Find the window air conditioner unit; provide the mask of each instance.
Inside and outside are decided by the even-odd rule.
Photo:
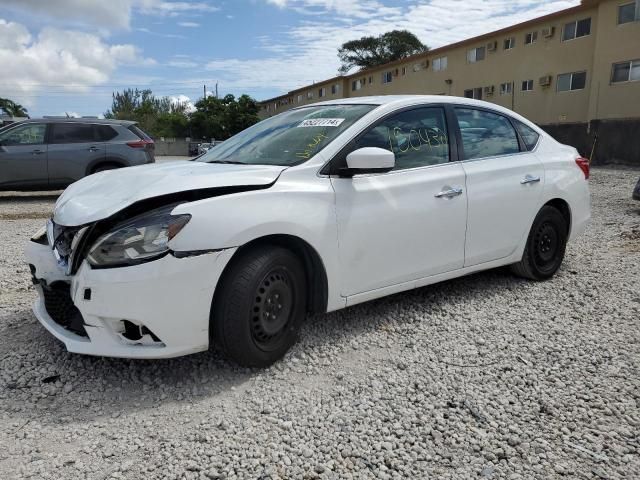
[[[496,51],[497,49],[497,41],[495,41],[487,44],[487,50],[491,52],[492,51]]]
[[[555,27],[552,26],[550,27],[543,28],[541,33],[542,33],[543,38],[552,38],[555,32]]]
[[[539,85],[542,86],[550,86],[552,82],[552,77],[551,75],[547,75],[547,76],[540,77],[539,81]]]
[[[491,95],[494,93],[495,89],[496,88],[492,85],[490,86],[488,86],[484,87],[484,94],[487,95]]]

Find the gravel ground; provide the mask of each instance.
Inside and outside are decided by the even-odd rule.
[[[570,245],[564,266],[554,280],[538,284],[516,279],[504,271],[486,272],[308,319],[298,345],[280,362],[266,370],[238,369],[213,352],[165,361],[132,361],[71,355],[37,323],[29,308],[35,295],[22,254],[23,244],[49,214],[55,196],[0,195],[0,445],[0,478],[57,479],[372,478],[640,479],[640,204],[629,199],[639,170],[594,169],[592,179],[594,218],[586,234]]]

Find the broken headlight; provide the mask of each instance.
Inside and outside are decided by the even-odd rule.
[[[110,267],[134,265],[158,258],[169,252],[168,242],[176,236],[189,221],[191,216],[187,214],[177,215],[170,215],[176,205],[172,205],[154,211],[143,214],[116,225],[112,230],[100,236],[91,248],[87,257],[89,263],[95,267]]]

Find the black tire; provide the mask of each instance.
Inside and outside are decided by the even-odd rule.
[[[517,275],[526,278],[539,281],[551,278],[560,267],[564,258],[568,234],[568,224],[561,212],[552,206],[546,205],[539,212],[534,221],[527,240],[523,256],[521,261],[511,266],[512,271]]]
[[[221,279],[213,303],[210,321],[210,330],[213,342],[232,360],[242,366],[255,367],[265,367],[272,364],[283,356],[296,341],[300,327],[306,315],[307,285],[304,267],[299,258],[287,249],[273,245],[264,245],[252,248],[233,261]]]
[[[116,164],[112,163],[104,163],[106,164],[101,164],[95,167],[91,172],[92,174],[104,171],[122,168],[121,165]]]

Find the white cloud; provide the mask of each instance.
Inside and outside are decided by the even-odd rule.
[[[408,2],[403,7],[384,7],[380,1],[364,0],[357,2],[347,0],[263,0],[280,8],[290,8],[307,15],[308,19],[301,22],[285,33],[275,36],[258,38],[260,49],[269,53],[268,58],[240,59],[216,59],[207,63],[206,67],[229,89],[256,89],[271,90],[275,88],[283,92],[335,76],[339,66],[337,51],[341,43],[368,35],[378,35],[394,29],[406,29],[412,32],[431,48],[435,48],[531,19],[579,4],[579,0],[550,0],[542,3],[537,0],[432,0],[428,2]]]
[[[51,18],[60,23],[69,24],[90,24],[102,30],[108,30],[112,28],[129,29],[133,11],[138,10],[145,14],[165,16],[179,16],[185,14],[195,14],[219,11],[218,8],[205,2],[168,1],[156,0],[27,0],[2,0],[3,7],[20,10],[32,15]]]
[[[137,47],[130,45],[109,45],[96,35],[76,31],[45,28],[35,37],[21,24],[0,19],[0,65],[10,65],[11,68],[0,68],[0,89],[8,96],[29,105],[33,103],[34,93],[45,87],[51,90],[85,92],[92,86],[105,83],[119,65],[149,65],[155,63],[152,59],[144,59]]]
[[[193,68],[198,66],[199,64],[197,62],[189,60],[181,59],[175,59],[168,62],[167,61],[167,66],[175,68]]]
[[[398,10],[395,8],[385,7],[380,1],[372,0],[362,0],[358,1],[348,0],[265,0],[269,3],[281,8],[289,8],[303,14],[314,15],[319,15],[332,12],[349,17],[362,18],[368,18],[374,15],[386,15]]]
[[[187,113],[192,113],[196,111],[196,108],[194,102],[188,96],[184,95],[177,95],[173,96],[168,96],[172,104],[176,105],[178,104],[185,105]]]
[[[195,28],[200,27],[200,24],[195,22],[188,22],[184,21],[186,22],[178,22],[178,25],[182,27],[191,28]]]

